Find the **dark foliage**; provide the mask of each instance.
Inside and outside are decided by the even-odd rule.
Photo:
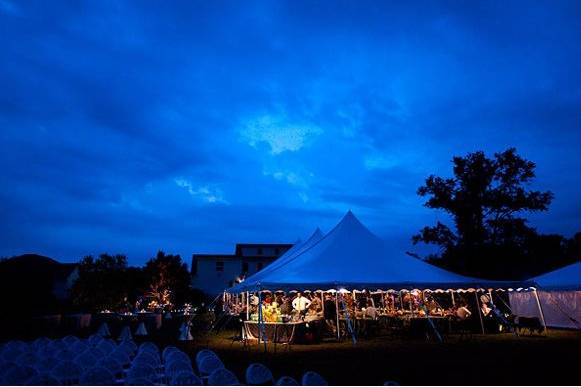
[[[84,257],[79,264],[79,277],[71,289],[72,303],[85,310],[94,311],[105,309],[120,308],[127,307],[134,302],[140,289],[143,289],[143,278],[140,269],[128,268],[126,256],[122,255],[101,254],[96,260],[91,256]]]
[[[508,279],[520,279],[529,277],[579,259],[579,233],[570,241],[559,235],[540,235],[534,228],[529,226],[524,214],[547,210],[554,196],[550,191],[539,191],[530,189],[530,184],[535,177],[536,164],[519,156],[513,147],[501,153],[495,153],[493,158],[489,158],[482,152],[475,152],[462,157],[453,157],[453,178],[446,179],[430,175],[418,190],[419,195],[427,198],[426,207],[445,211],[452,218],[454,229],[440,222],[431,227],[425,227],[412,238],[414,244],[421,242],[439,246],[441,251],[426,258],[433,263],[464,274],[487,278]]]
[[[66,280],[73,270],[75,265],[63,264],[44,256],[33,254],[28,254],[0,260],[0,291],[3,296],[3,309],[8,312],[3,315],[15,314],[34,315],[56,311],[63,307],[62,297],[67,295],[59,294],[59,289],[64,289]]]

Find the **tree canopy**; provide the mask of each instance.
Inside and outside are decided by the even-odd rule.
[[[116,254],[118,255],[101,254],[97,259],[92,256],[85,256],[79,263],[79,276],[73,285],[71,291],[73,304],[79,307],[92,310],[98,310],[114,308],[118,308],[129,303],[129,296],[137,289],[131,289],[132,281],[128,281],[128,270],[127,259],[124,255]]]
[[[189,270],[179,255],[166,254],[160,250],[155,257],[150,259],[143,268],[127,266],[127,258],[123,255],[116,255],[102,254],[97,258],[90,256],[84,257],[79,264],[79,276],[72,288],[71,292],[73,304],[86,310],[121,309],[126,308],[132,311],[138,300],[141,308],[148,306],[140,302],[145,298],[146,302],[154,300],[158,304],[182,304],[189,301],[191,295]]]
[[[527,213],[547,211],[553,198],[553,192],[530,189],[535,176],[535,163],[518,155],[515,148],[510,148],[489,158],[482,152],[470,153],[463,157],[453,157],[453,177],[447,178],[430,175],[416,193],[426,198],[425,207],[445,211],[450,217],[453,227],[441,222],[425,227],[412,237],[413,244],[422,243],[440,246],[439,253],[429,255],[427,259],[441,266],[466,274],[494,278],[523,278],[562,263],[557,260],[565,260],[567,242],[564,237],[557,235],[541,235],[529,225],[525,217]]]
[[[167,254],[160,250],[156,256],[147,262],[144,269],[144,274],[148,281],[149,294],[148,295],[159,303],[163,303],[180,304],[186,301],[186,299],[190,292],[191,282],[190,275],[186,265],[182,260],[179,254],[177,255]]]

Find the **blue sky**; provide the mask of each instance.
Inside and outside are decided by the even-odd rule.
[[[557,232],[570,236],[581,229],[581,44],[581,2],[447,2],[329,1],[212,1],[60,2],[0,0],[0,169],[0,256],[35,252],[74,262],[84,255],[107,252],[127,254],[132,264],[140,264],[160,249],[189,258],[193,252],[231,252],[236,242],[291,242],[319,227],[327,232],[349,208],[378,235],[393,241],[397,251],[411,250],[410,238],[418,229],[444,217],[423,207],[415,192],[429,174],[450,175],[450,158],[480,149],[491,154],[511,146],[538,164],[536,188],[552,190],[556,196],[549,213],[530,217],[541,232]]]

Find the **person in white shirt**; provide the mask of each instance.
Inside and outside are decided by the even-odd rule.
[[[304,297],[301,293],[297,293],[297,297],[292,301],[293,310],[294,309],[302,313],[303,313],[307,310],[311,303],[311,302],[308,298]]]

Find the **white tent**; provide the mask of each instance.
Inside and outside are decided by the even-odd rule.
[[[538,294],[546,325],[552,327],[576,329],[581,329],[581,263],[576,263],[531,279],[539,286]],[[540,317],[538,311],[535,300],[524,293],[511,293],[510,298],[511,308],[515,315]]]
[[[534,278],[533,281],[538,284],[541,289],[546,290],[581,290],[581,262],[578,262],[542,275]]]
[[[436,267],[420,260],[401,255],[394,255],[383,240],[373,234],[349,211],[333,230],[323,237],[312,237],[290,254],[286,254],[270,266],[228,292],[235,293],[264,289],[273,290],[324,290],[345,288],[349,289],[388,290],[412,289],[416,288],[436,290],[492,288],[513,286],[505,282],[482,280],[458,275]]]

